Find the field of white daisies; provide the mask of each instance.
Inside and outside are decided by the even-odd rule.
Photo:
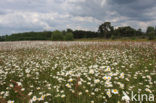
[[[137,94],[152,94],[156,95],[156,42],[123,42],[119,41],[91,42],[80,42],[76,41],[70,42],[62,42],[40,41],[24,41],[20,42],[0,42],[0,103],[136,103],[131,101],[129,97],[123,94],[123,92],[129,95],[132,91]],[[144,98],[142,101],[145,103],[154,103],[149,101]]]

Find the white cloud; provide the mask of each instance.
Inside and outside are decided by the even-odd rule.
[[[73,21],[74,20],[82,22],[86,22],[97,23],[101,23],[103,22],[99,20],[92,17],[87,17],[75,16],[77,17],[73,17]]]
[[[142,28],[145,30],[147,26],[152,25],[153,27],[156,23],[156,14],[155,12],[156,8],[154,5],[156,2],[155,0],[121,0],[4,0],[0,0],[0,35],[8,33],[9,34],[13,32],[34,31],[53,30],[58,29],[62,30],[68,28],[76,29],[91,30],[97,30],[98,26],[102,23],[106,21],[110,21],[115,26],[122,26],[129,25],[138,28]]]

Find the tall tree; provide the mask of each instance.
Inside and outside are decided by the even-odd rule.
[[[137,31],[136,29],[136,36],[143,36],[143,33],[141,28],[140,27]]]
[[[66,31],[69,32],[73,32],[73,30],[69,28],[68,27]]]
[[[146,33],[148,34],[148,33],[156,31],[155,30],[155,28],[151,26],[148,26],[147,29]]]
[[[111,33],[112,33],[114,29],[113,30],[113,25],[112,27],[110,22],[106,22],[102,24],[101,24],[98,29],[98,33],[99,32],[101,37],[103,37],[107,38],[111,37]]]
[[[118,29],[116,29],[116,33],[117,31],[120,35],[120,37],[127,37],[136,36],[136,30],[129,26],[124,26],[126,27],[118,27]]]
[[[148,27],[147,28],[146,35],[147,35],[149,40],[150,40],[154,39],[156,35],[155,36],[156,32],[155,34],[155,28],[151,26],[150,26]]]

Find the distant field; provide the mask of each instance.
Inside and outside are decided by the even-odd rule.
[[[147,98],[140,99],[145,103],[154,103],[153,99],[148,99],[150,95],[156,95],[156,42],[153,42],[141,40],[137,42],[131,41],[105,41],[101,42],[96,40],[93,42],[85,41],[87,42],[81,42],[83,41],[63,42],[39,41],[4,42],[0,42],[0,103],[65,103],[132,103],[136,103],[130,99],[131,93],[138,94],[147,94]],[[139,96],[137,95],[136,100],[138,101]],[[128,96],[124,96],[125,92]]]
[[[152,40],[144,39],[137,38],[139,39],[135,38],[137,39],[127,38],[114,39],[110,39],[98,38],[83,38],[81,39],[77,39],[74,41],[96,41],[94,42],[98,41],[102,42],[105,41],[103,42],[108,41],[123,41],[128,42],[126,41],[137,42],[146,42],[144,41],[148,42],[153,41],[151,42],[156,42],[156,39]]]

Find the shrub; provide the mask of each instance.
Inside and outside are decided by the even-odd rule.
[[[61,32],[57,30],[53,32],[52,35],[51,39],[54,41],[59,41],[64,40],[64,36],[63,36],[62,32]]]
[[[116,36],[112,35],[111,34],[111,39],[114,40],[116,39]]]
[[[134,36],[130,38],[132,39],[130,40],[136,40],[138,38]]]
[[[75,38],[73,38],[73,33],[71,32],[67,32],[65,35],[65,40],[70,41],[71,41]]]
[[[148,39],[151,40],[155,39],[155,32],[151,31],[153,32],[148,33]]]

